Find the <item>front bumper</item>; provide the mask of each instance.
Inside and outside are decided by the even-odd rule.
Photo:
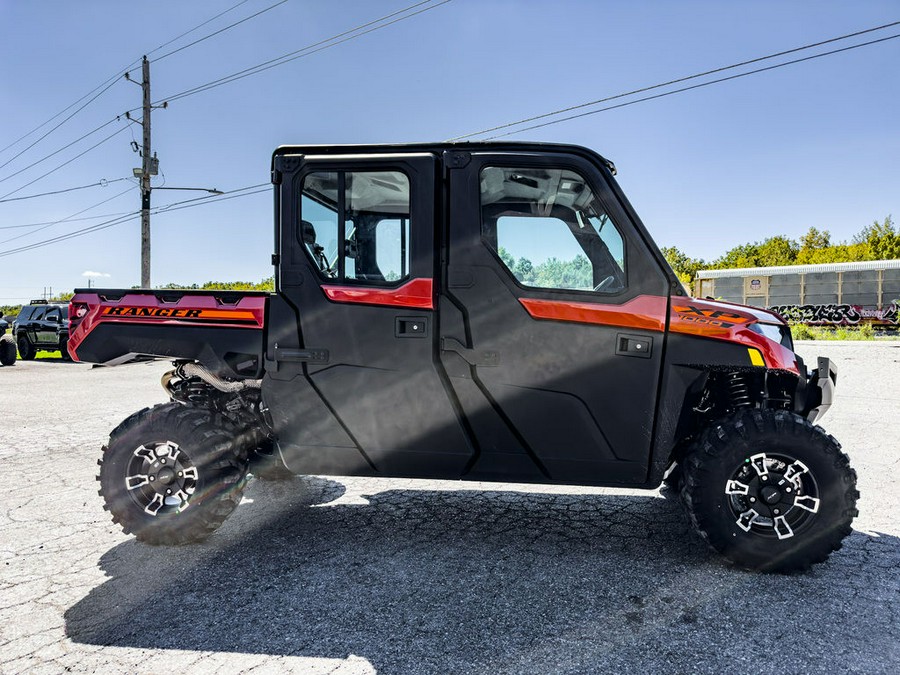
[[[817,368],[810,374],[806,383],[802,407],[800,411],[810,422],[815,423],[826,413],[832,403],[837,380],[837,368],[829,358],[823,357],[817,357]]]

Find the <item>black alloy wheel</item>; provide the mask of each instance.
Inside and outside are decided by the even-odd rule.
[[[112,432],[100,462],[100,493],[107,509],[126,534],[133,533],[138,540],[151,544],[170,545],[202,541],[218,528],[238,505],[246,482],[247,461],[242,439],[225,419],[213,411],[172,403],[145,409],[126,419]]]
[[[787,572],[807,569],[841,547],[843,539],[852,532],[851,523],[857,512],[856,474],[836,440],[800,416],[784,410],[754,410],[743,411],[713,424],[692,445],[683,461],[684,481],[681,496],[695,529],[714,549],[734,564],[753,570]]]

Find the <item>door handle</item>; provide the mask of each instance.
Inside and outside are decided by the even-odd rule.
[[[428,322],[426,317],[395,317],[395,337],[402,338],[424,338],[428,336]]]
[[[652,353],[652,348],[653,338],[644,336],[624,334],[616,334],[616,354],[641,358],[650,358]]]

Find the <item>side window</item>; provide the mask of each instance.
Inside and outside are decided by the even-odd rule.
[[[622,235],[590,188],[586,180],[574,171],[562,169],[488,167],[482,170],[480,184],[483,239],[521,285],[542,288],[585,291],[608,294],[617,293],[626,288],[625,244]]]
[[[304,177],[300,198],[301,213],[298,234],[300,242],[323,277],[343,281],[356,281],[368,284],[390,284],[409,278],[410,192],[409,178],[403,173],[398,171],[332,171],[311,173]]]

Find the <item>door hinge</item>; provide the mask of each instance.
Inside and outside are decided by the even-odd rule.
[[[471,160],[471,153],[464,151],[455,150],[449,151],[450,150],[443,152],[443,158],[444,164],[447,169],[456,169],[463,168],[468,165]]]
[[[456,353],[464,360],[472,366],[480,366],[484,367],[493,366],[497,366],[500,364],[499,353],[495,351],[469,349],[456,339],[444,336],[441,340],[441,350],[445,352],[452,352]]]

